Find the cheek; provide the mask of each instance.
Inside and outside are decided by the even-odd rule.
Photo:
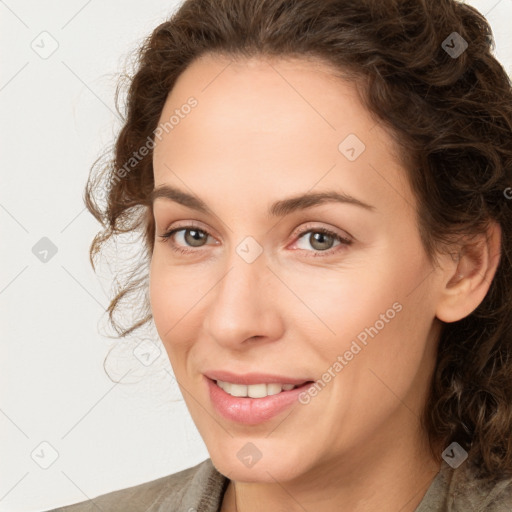
[[[158,253],[154,253],[150,267],[149,294],[152,313],[154,322],[160,338],[169,353],[171,346],[170,340],[178,340],[182,338],[176,336],[176,332],[180,326],[179,319],[185,315],[184,305],[188,304],[188,296],[190,287],[187,288],[182,286],[176,276],[179,276],[180,269],[172,269],[164,263],[162,258]]]
[[[199,329],[201,329],[205,297],[212,284],[205,273],[191,266],[170,265],[163,254],[155,252],[150,264],[149,295],[154,324],[168,354],[171,363],[174,367],[178,359],[188,352],[198,337]]]
[[[162,341],[164,340],[163,335],[165,326],[164,323],[166,319],[165,311],[168,311],[171,301],[169,293],[166,293],[167,288],[166,277],[162,270],[162,265],[158,263],[158,257],[155,250],[150,265],[149,296],[151,309],[156,328]]]
[[[320,355],[326,371],[340,356],[346,355],[347,366],[364,368],[368,374],[368,368],[382,368],[388,378],[396,378],[396,365],[401,361],[411,369],[409,377],[413,378],[413,367],[421,364],[426,338],[433,321],[433,305],[429,302],[426,276],[431,270],[421,251],[411,247],[400,252],[389,243],[389,247],[377,247],[366,255],[365,260],[336,272],[328,269],[325,279],[318,272],[314,279],[304,274],[289,275],[289,280],[295,292],[311,310],[316,313],[317,319],[302,308],[294,313],[299,330],[306,335],[315,352]]]
[[[341,354],[344,358],[338,390],[341,399],[345,385],[365,406],[366,410],[361,409],[362,414],[371,415],[380,410],[382,415],[397,404],[397,397],[409,396],[412,408],[417,409],[417,401],[423,382],[427,379],[434,357],[433,344],[429,345],[433,319],[433,305],[429,302],[426,276],[431,268],[423,262],[419,251],[408,259],[382,258],[382,265],[371,268],[361,277],[361,287],[352,285],[342,299],[343,308],[340,312],[334,329],[339,330],[341,343],[330,357],[333,361]]]
[[[194,281],[189,281],[187,286],[186,270],[182,267],[169,264],[165,255],[165,249],[159,248],[155,249],[150,266],[150,279],[149,290],[151,306],[156,325],[161,328],[165,327],[169,328],[172,324],[178,320],[180,312],[182,316],[186,311],[182,311],[188,302],[188,295],[193,293],[194,285]]]

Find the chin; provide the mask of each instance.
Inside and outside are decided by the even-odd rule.
[[[298,446],[293,447],[285,446],[274,443],[269,439],[239,439],[233,438],[226,445],[218,444],[209,452],[212,462],[219,472],[232,480],[243,482],[262,482],[271,483],[287,481],[298,477],[306,471],[304,454]]]

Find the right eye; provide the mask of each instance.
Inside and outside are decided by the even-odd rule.
[[[181,226],[170,230],[159,236],[162,241],[165,242],[170,241],[170,245],[172,250],[185,254],[195,252],[195,250],[189,247],[201,247],[206,244],[201,242],[207,241],[210,234],[204,230],[192,225],[188,226]],[[184,243],[177,244],[175,241],[178,233]]]

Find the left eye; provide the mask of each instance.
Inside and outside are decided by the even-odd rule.
[[[332,252],[329,250],[338,245],[350,245],[351,241],[342,237],[338,234],[324,228],[318,228],[314,229],[309,229],[308,231],[302,232],[298,238],[299,242],[309,233],[309,237],[305,238],[310,246],[318,252]],[[333,245],[335,241],[339,241],[337,245]],[[298,248],[308,250],[303,247]]]

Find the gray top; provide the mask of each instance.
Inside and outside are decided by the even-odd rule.
[[[225,476],[219,473],[209,458],[194,467],[145,483],[105,494],[90,500],[56,509],[49,512],[219,512],[223,497],[229,481]],[[432,482],[415,512],[512,512],[512,478],[485,485],[474,477],[470,465],[465,462],[455,470],[444,461],[439,472]]]

